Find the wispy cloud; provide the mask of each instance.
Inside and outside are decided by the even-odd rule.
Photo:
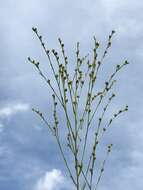
[[[29,104],[21,103],[15,103],[17,104],[8,105],[4,107],[0,108],[0,117],[8,117],[14,114],[21,112],[28,111],[30,107]]]
[[[41,177],[38,181],[36,186],[34,190],[60,190],[64,183],[65,183],[65,179],[64,176],[63,176],[61,171],[56,169],[54,169],[50,171],[45,173],[45,175]]]
[[[1,122],[0,124],[0,132],[2,132],[4,127],[4,126]]]

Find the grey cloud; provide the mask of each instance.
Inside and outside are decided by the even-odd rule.
[[[142,121],[142,61],[142,32],[143,28],[142,19],[142,14],[143,3],[140,1],[135,2],[119,0],[115,1],[111,0],[107,0],[95,1],[91,0],[87,1],[69,1],[63,0],[59,2],[42,0],[20,1],[15,0],[12,2],[8,0],[3,2],[2,1],[0,15],[2,19],[0,35],[1,39],[0,50],[1,63],[0,74],[0,86],[1,90],[0,99],[0,105],[17,100],[21,100],[50,113],[52,106],[50,102],[50,92],[35,72],[34,68],[27,62],[27,57],[30,56],[39,59],[48,71],[47,61],[41,48],[37,40],[31,30],[32,26],[37,26],[42,34],[49,47],[57,47],[57,39],[60,35],[65,41],[69,56],[77,40],[81,42],[83,52],[87,53],[92,45],[92,36],[95,34],[101,43],[101,47],[103,47],[110,31],[114,29],[118,31],[113,40],[113,47],[106,60],[105,72],[110,70],[112,64],[118,64],[127,58],[132,64],[121,73],[118,85],[115,89],[118,93],[116,108],[122,103],[128,103],[130,111],[127,115],[122,117],[120,121],[115,123],[113,127],[107,136],[101,148],[112,139],[114,146],[113,152],[107,165],[107,169],[101,185],[101,190],[115,189],[142,189],[142,164],[140,160],[142,159]],[[49,162],[53,167],[59,168],[60,163],[60,157],[57,158],[58,150],[56,146],[47,146],[55,141],[48,135],[47,129],[38,130],[34,126],[37,125],[41,128],[42,123],[31,113],[26,113],[18,117],[14,116],[11,122],[4,120],[4,125],[8,126],[0,135],[1,146],[7,149],[1,152],[0,161],[1,159],[0,188],[4,190],[14,189],[17,190],[24,190],[30,188],[25,186],[26,183],[31,187],[39,177],[41,172],[49,170]],[[72,65],[73,58],[70,60]],[[60,166],[62,170],[65,170]]]

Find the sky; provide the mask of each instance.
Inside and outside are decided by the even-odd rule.
[[[83,0],[79,1],[73,0],[51,0],[26,0],[24,1],[12,0],[1,1],[0,12],[0,81],[0,189],[5,190],[69,190],[73,189],[71,182],[67,175],[55,141],[41,121],[31,111],[32,107],[37,107],[45,112],[47,115],[51,113],[51,107],[50,90],[45,84],[36,72],[34,67],[27,61],[27,57],[30,56],[39,60],[45,65],[49,76],[51,76],[51,72],[46,65],[47,61],[40,45],[34,35],[31,29],[33,26],[38,28],[50,48],[57,48],[58,44],[58,36],[63,39],[67,48],[67,53],[73,55],[74,48],[77,41],[81,42],[82,50],[85,54],[92,49],[92,38],[95,34],[101,45],[101,49],[105,47],[108,36],[112,30],[116,31],[113,41],[113,45],[105,61],[107,62],[105,73],[108,72],[112,65],[120,64],[127,59],[130,63],[120,74],[116,90],[118,95],[111,112],[122,105],[129,104],[129,112],[120,117],[114,124],[114,126],[107,136],[106,141],[114,144],[113,150],[107,165],[106,170],[99,188],[101,190],[119,190],[124,189],[137,190],[141,190],[143,186],[143,127],[143,102],[142,100],[143,86],[142,74],[143,68],[142,62],[143,58],[143,16],[142,12],[143,8],[143,1],[123,0]],[[70,57],[71,63],[71,68],[73,68],[72,61]]]

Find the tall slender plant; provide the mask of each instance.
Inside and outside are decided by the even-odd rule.
[[[102,176],[107,158],[112,148],[112,144],[107,144],[107,151],[105,157],[102,161],[101,167],[99,167],[99,173],[95,183],[95,164],[98,157],[97,153],[97,149],[106,132],[110,127],[114,120],[122,113],[128,110],[128,106],[126,106],[114,113],[112,117],[105,121],[105,114],[115,95],[113,92],[113,87],[116,82],[115,77],[118,72],[129,63],[125,60],[121,65],[116,65],[112,73],[110,74],[101,90],[97,91],[97,80],[100,73],[100,69],[104,64],[104,60],[112,44],[112,38],[115,32],[114,29],[108,37],[107,45],[102,56],[98,56],[98,50],[100,45],[94,36],[93,38],[94,42],[94,47],[90,55],[82,56],[81,55],[79,42],[77,43],[75,52],[76,62],[73,72],[69,71],[69,66],[70,62],[65,51],[65,46],[62,40],[59,38],[60,53],[54,49],[47,49],[42,37],[39,33],[37,29],[33,27],[32,29],[39,41],[48,59],[49,65],[53,74],[54,80],[50,80],[41,68],[41,64],[35,60],[28,57],[29,62],[35,66],[40,75],[51,89],[53,102],[53,117],[54,121],[51,125],[42,112],[34,108],[33,110],[43,121],[47,126],[52,134],[55,138],[59,148],[66,168],[76,190],[83,190],[87,189],[92,190],[97,190],[97,188]],[[59,119],[59,115],[58,108],[61,107],[63,111],[63,115],[66,119],[64,126],[61,127]],[[70,152],[70,155],[73,160],[72,164],[69,161],[69,157],[66,156],[67,148]],[[65,128],[66,134],[66,138],[63,140],[60,132]],[[56,64],[53,64],[53,59],[55,59]],[[96,113],[100,113],[98,118]],[[55,89],[55,83],[57,86]]]

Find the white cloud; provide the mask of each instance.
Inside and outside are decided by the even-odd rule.
[[[45,173],[45,175],[38,180],[35,190],[60,190],[61,188],[65,182],[65,180],[64,176],[63,176],[61,171],[56,169],[52,169],[54,170]]]
[[[8,105],[4,107],[0,108],[0,117],[8,117],[12,115],[17,113],[22,112],[29,110],[30,107],[29,104],[22,103],[18,103],[16,104]]]

